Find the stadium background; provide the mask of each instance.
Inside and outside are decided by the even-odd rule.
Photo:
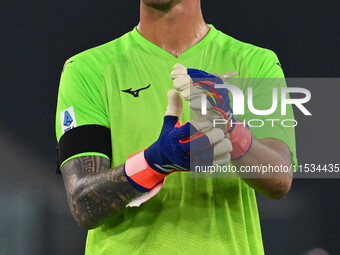
[[[86,232],[76,225],[68,209],[61,176],[54,173],[56,163],[54,125],[56,100],[59,78],[64,61],[70,56],[118,37],[131,29],[138,23],[139,7],[138,1],[68,1],[34,1],[2,0],[0,11],[1,26],[0,55],[1,92],[0,97],[0,162],[1,166],[0,189],[0,255],[83,254]],[[224,1],[210,0],[202,2],[205,20],[235,38],[274,50],[278,55],[287,77],[339,77],[340,56],[338,46],[340,41],[339,30],[339,2],[334,0],[278,1]],[[296,179],[290,192],[283,200],[273,201],[258,195],[263,236],[266,253],[270,255],[303,254],[319,246],[331,254],[339,254],[340,246],[339,201],[340,179]],[[339,103],[338,94],[325,91],[321,83],[316,92],[312,92],[312,102],[307,106],[313,114],[312,119],[306,119],[297,112],[296,119],[303,120],[296,130],[299,163],[339,163]]]

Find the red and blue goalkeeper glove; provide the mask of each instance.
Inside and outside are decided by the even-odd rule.
[[[227,127],[221,129],[227,134],[229,134],[233,149],[230,154],[232,160],[238,159],[242,157],[250,150],[252,143],[252,136],[248,127],[246,126],[239,120],[234,117],[232,109],[230,105],[229,90],[226,88],[216,88],[216,84],[224,84],[223,80],[219,77],[201,70],[196,69],[186,68],[180,64],[176,64],[172,73],[172,77],[174,80],[174,85],[177,90],[182,92],[183,99],[190,101],[190,107],[197,111],[202,107],[201,99],[201,95],[205,94],[209,103],[207,107],[210,112],[210,118],[224,118],[227,122]],[[238,73],[234,72],[226,75],[230,77]]]
[[[230,159],[230,152],[232,148],[230,141],[224,135],[223,131],[218,128],[212,128],[209,122],[203,121],[196,121],[192,123],[189,122],[181,126],[177,124],[182,112],[182,101],[181,97],[177,91],[171,90],[168,94],[168,109],[164,118],[163,126],[158,140],[146,149],[128,157],[125,166],[125,174],[130,183],[138,190],[142,192],[148,192],[159,183],[163,182],[164,178],[169,174],[176,171],[189,171],[191,163],[201,165],[226,164]]]

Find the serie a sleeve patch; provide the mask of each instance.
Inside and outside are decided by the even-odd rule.
[[[64,134],[68,131],[76,127],[77,127],[76,119],[73,107],[72,106],[65,110],[60,113],[61,123],[62,133]]]

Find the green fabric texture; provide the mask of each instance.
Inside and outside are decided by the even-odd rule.
[[[228,71],[239,71],[239,78],[283,78],[284,76],[275,54],[271,51],[238,41],[211,26],[210,31],[205,38],[177,58],[143,38],[136,29],[113,41],[81,53],[69,59],[61,77],[56,118],[56,133],[58,141],[63,134],[61,113],[72,106],[78,126],[89,124],[102,125],[111,128],[113,157],[112,167],[123,165],[128,156],[146,148],[156,141],[160,132],[167,106],[167,91],[174,88],[170,73],[177,62],[187,67],[200,69],[212,73],[222,74]],[[127,208],[118,216],[110,218],[101,226],[87,233],[86,255],[125,254],[230,254],[237,255],[264,254],[255,191],[238,178],[190,178],[190,173],[178,172],[167,176],[163,187],[156,196],[139,207]],[[268,127],[250,129],[254,136],[260,139],[270,137],[280,139],[288,145],[292,155],[292,160],[296,162],[294,129],[285,129],[279,126],[274,128]],[[263,109],[271,105],[271,93],[269,99],[264,93],[260,83],[254,90],[255,103],[269,101]],[[189,106],[185,103],[181,123],[190,121]],[[139,92],[139,98],[122,90],[145,88],[151,86]],[[247,112],[241,119],[254,118],[258,119]],[[290,108],[285,119],[294,117]],[[93,151],[87,155],[96,155]]]

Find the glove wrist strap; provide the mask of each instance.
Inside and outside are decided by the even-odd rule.
[[[167,174],[160,173],[154,170],[150,167],[145,159],[144,154],[144,150],[129,156],[125,164],[124,168],[125,174],[128,180],[138,191],[143,192],[148,192],[159,183],[163,181]]]
[[[250,131],[248,127],[244,126],[244,123],[237,119],[236,118],[236,122],[232,131],[230,134],[230,138],[233,148],[232,152],[230,153],[231,155],[231,159],[234,160],[240,159],[242,157],[249,151],[252,145],[252,136]]]

